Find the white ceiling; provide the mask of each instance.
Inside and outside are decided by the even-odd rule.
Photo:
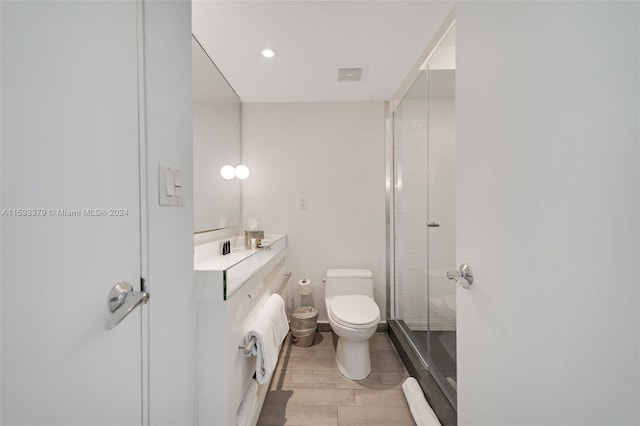
[[[389,100],[420,56],[453,6],[453,0],[428,1],[221,1],[194,0],[192,4],[193,18],[193,33],[244,102],[295,102]],[[337,66],[367,66],[363,82],[337,82]],[[261,52],[267,46],[277,51],[277,56],[270,60],[262,57]]]

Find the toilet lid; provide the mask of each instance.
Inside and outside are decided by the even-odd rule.
[[[367,325],[378,321],[380,313],[378,306],[370,297],[362,295],[343,295],[333,297],[330,304],[331,313],[335,319],[346,324],[357,326],[358,325]]]

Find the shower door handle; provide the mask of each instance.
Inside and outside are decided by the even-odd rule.
[[[427,221],[427,227],[440,227],[440,222],[433,221],[429,221],[428,223]]]
[[[468,264],[461,264],[459,271],[453,271],[447,272],[448,279],[452,280],[466,289],[470,288],[473,282],[473,277],[471,269]]]

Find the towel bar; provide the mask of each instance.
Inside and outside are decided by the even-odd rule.
[[[281,294],[292,274],[293,273],[289,272],[284,274],[284,279],[280,287],[276,293],[279,294]]]
[[[245,345],[239,345],[238,349],[240,350],[244,350],[244,353],[245,357],[251,357],[252,355],[252,351],[255,346],[256,342],[256,340],[255,336],[252,336],[248,343]]]

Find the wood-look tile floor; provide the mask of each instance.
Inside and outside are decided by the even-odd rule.
[[[301,426],[310,425],[335,426],[365,425],[394,426],[415,425],[401,387],[402,382],[408,375],[386,333],[376,333],[370,342],[372,369],[370,376],[360,381],[352,381],[341,375],[336,366],[335,356],[336,334],[330,333],[317,333],[314,345],[306,348],[297,347],[291,343],[290,334],[284,342],[278,365],[272,379],[258,422],[262,426],[290,425]]]

